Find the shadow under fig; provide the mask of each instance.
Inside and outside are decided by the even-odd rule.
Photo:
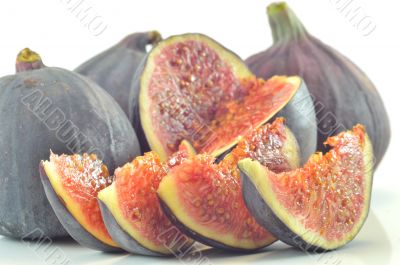
[[[346,264],[355,260],[359,261],[363,264],[388,264],[392,254],[392,247],[388,236],[383,226],[375,214],[371,211],[369,216],[364,226],[356,238],[347,245],[340,249],[333,251],[320,254],[305,253],[295,248],[288,246],[281,242],[276,242],[270,246],[253,253],[241,253],[229,252],[207,247],[200,244],[195,245],[197,250],[189,254],[184,255],[180,261],[184,264],[202,264],[197,262],[201,259],[208,260],[210,264],[216,265],[221,264],[241,264],[251,262],[261,263],[296,259],[301,260],[303,259],[312,260],[322,264],[328,261],[333,263],[336,259],[342,264]],[[91,264],[95,262],[118,265],[139,263],[152,264],[177,264],[177,258],[149,257],[124,253],[111,254],[88,249],[80,246],[72,238],[61,238],[52,240],[50,247],[61,250],[66,259],[70,260],[72,264]],[[44,253],[41,249],[34,245],[34,242],[23,242],[18,239],[0,237],[0,260],[6,264],[46,264]]]

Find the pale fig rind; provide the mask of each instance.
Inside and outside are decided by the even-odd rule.
[[[196,241],[208,246],[210,246],[227,251],[235,252],[250,253],[255,252],[266,247],[266,245],[251,249],[240,248],[231,246],[223,243],[214,239],[206,237],[202,235],[191,229],[180,221],[167,205],[160,197],[160,203],[162,208],[164,212],[168,217],[171,222],[181,231],[188,236]],[[273,243],[275,240],[274,240],[269,243]]]
[[[242,190],[244,199],[247,207],[253,215],[259,224],[265,227],[269,227],[269,231],[275,236],[279,235],[279,239],[288,245],[295,246],[304,251],[309,251],[322,252],[325,250],[321,248],[306,242],[299,236],[293,232],[274,214],[272,210],[265,202],[260,195],[254,184],[249,180],[248,176],[241,171]]]

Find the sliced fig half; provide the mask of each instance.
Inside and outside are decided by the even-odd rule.
[[[166,162],[162,163],[157,154],[153,152],[149,152],[144,155],[139,157],[115,171],[115,180],[113,184],[101,191],[98,195],[98,199],[104,221],[111,236],[123,249],[129,252],[138,254],[154,256],[172,255],[178,253],[184,253],[193,244],[193,240],[180,232],[169,220],[162,211],[156,192],[159,184],[163,177],[166,176],[169,169],[179,164],[190,156],[192,148],[188,142],[183,142],[180,146],[180,150],[176,153]]]
[[[236,163],[241,159],[247,157],[257,159],[277,172],[293,169],[299,165],[299,152],[297,142],[288,128],[284,126],[283,119],[278,119],[272,124],[267,124],[261,127],[240,141],[237,147],[217,165],[212,156],[203,154],[192,157],[181,164],[171,169],[167,177],[162,180],[157,191],[165,212],[172,222],[180,228],[182,232],[202,243],[217,248],[236,251],[251,251],[262,248],[272,243],[276,240],[270,233],[256,222],[246,207],[241,193],[240,174]]]
[[[243,136],[265,123],[288,103],[304,83],[300,77],[276,76],[267,81],[256,78],[249,70],[239,57],[209,37],[199,34],[187,34],[171,37],[162,41],[151,50],[143,67],[140,79],[136,82],[140,87],[139,104],[141,125],[147,140],[152,150],[157,152],[163,161],[177,150],[181,141],[186,138],[199,154],[205,152],[217,156],[234,146],[238,141],[238,136]]]
[[[373,170],[373,155],[372,146],[363,126],[357,125],[350,131],[344,132],[334,137],[328,138],[327,143],[333,148],[324,155],[317,153],[310,158],[303,168],[278,174],[272,172],[258,162],[248,158],[240,161],[238,165],[241,171],[243,192],[247,206],[259,223],[281,240],[305,251],[320,251],[336,249],[344,245],[353,239],[361,228],[367,216],[369,210]]]
[[[41,161],[40,166],[40,174],[46,195],[57,217],[68,233],[80,244],[86,247],[107,252],[121,251],[117,244],[111,238],[104,224],[99,207],[97,203],[97,193],[112,183],[113,177],[109,175],[107,167],[93,154],[58,155],[51,153],[49,161]]]

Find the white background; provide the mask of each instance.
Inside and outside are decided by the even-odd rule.
[[[28,47],[40,53],[46,65],[72,69],[90,57],[116,43],[126,35],[133,32],[157,29],[165,36],[190,32],[199,32],[209,35],[244,58],[270,46],[272,40],[265,12],[266,6],[273,1],[220,1],[214,0],[190,1],[162,0],[124,1],[120,0],[106,1],[85,0],[81,6],[91,8],[87,20],[99,16],[95,22],[102,22],[101,27],[107,27],[100,35],[94,36],[99,32],[85,26],[89,20],[81,21],[70,8],[77,0],[54,0],[26,1],[3,1],[0,10],[0,76],[14,73],[14,64],[17,53],[24,47]],[[337,7],[347,0],[309,0],[295,1],[287,1],[303,22],[308,31],[347,56],[363,69],[375,84],[384,100],[391,120],[392,136],[390,149],[375,175],[372,202],[372,213],[360,236],[348,246],[336,253],[342,264],[395,264],[399,264],[400,236],[399,222],[400,194],[399,156],[400,142],[397,136],[400,132],[399,121],[400,109],[399,94],[400,33],[399,2],[392,0],[360,0],[351,2],[351,8],[358,8],[375,23],[376,28],[369,36],[346,19],[346,11],[340,11]],[[263,263],[272,262],[315,264],[324,264],[326,260],[299,253],[290,249],[281,251],[275,249],[285,248],[279,244],[270,252],[247,256],[227,256],[210,253],[211,264],[224,263],[239,264],[253,261]],[[70,242],[54,243],[63,249],[73,264],[122,264],[135,262],[170,263],[175,262],[149,258],[110,256],[83,249]],[[0,264],[50,264],[43,257],[23,244],[0,237]],[[332,259],[326,264],[334,264]]]

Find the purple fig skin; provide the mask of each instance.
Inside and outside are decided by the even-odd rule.
[[[131,122],[136,133],[139,141],[142,152],[147,152],[151,150],[141,124],[139,108],[140,81],[141,76],[144,69],[146,65],[147,58],[147,54],[138,66],[132,81],[132,87],[129,96],[129,106],[128,117]]]
[[[46,196],[39,176],[38,165],[40,161],[48,159],[50,154],[49,149],[55,152],[68,154],[88,152],[95,153],[103,160],[112,173],[116,167],[130,161],[140,153],[138,141],[134,131],[128,119],[114,99],[101,88],[93,82],[81,75],[64,69],[53,67],[43,67],[33,70],[25,70],[18,73],[0,78],[0,150],[0,158],[2,162],[0,168],[0,235],[17,238],[30,238],[47,237],[52,238],[67,237],[68,233],[63,227],[56,216]]]
[[[316,150],[317,146],[317,124],[316,115],[312,99],[306,82],[303,82],[301,86],[290,102],[270,120],[274,120],[278,117],[285,117],[285,123],[294,134],[298,142],[300,151],[300,164],[303,165]]]
[[[149,45],[154,45],[161,40],[161,35],[156,31],[148,31],[150,32],[134,33],[126,37],[116,45],[90,59],[75,69],[75,71],[90,78],[108,92],[119,104],[125,113],[128,115],[129,107],[129,97],[133,77],[141,61],[143,60],[147,53],[146,48]]]
[[[148,249],[143,246],[139,242],[134,239],[126,232],[121,227],[117,222],[106,205],[102,201],[98,199],[99,206],[101,211],[102,217],[109,233],[112,238],[121,248],[130,253],[143,255],[148,256],[166,256],[165,254],[152,251]]]
[[[389,119],[383,102],[377,90],[365,74],[353,63],[347,58],[335,50],[309,34],[297,17],[285,3],[270,4],[267,11],[274,41],[273,46],[266,50],[252,56],[246,60],[247,65],[256,75],[262,78],[268,78],[274,75],[299,75],[304,79],[313,98],[317,118],[318,132],[318,144],[317,149],[323,151],[328,150],[324,145],[325,139],[329,136],[334,135],[341,131],[352,128],[357,123],[363,124],[372,140],[376,162],[375,167],[379,164],[385,153],[390,140],[390,128]],[[300,143],[308,138],[308,134],[294,131]]]

